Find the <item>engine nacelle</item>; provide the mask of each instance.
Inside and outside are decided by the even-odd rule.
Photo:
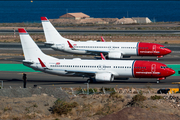
[[[110,82],[114,80],[114,75],[110,73],[96,73],[95,76],[95,80],[98,82]]]
[[[121,52],[109,52],[108,54],[108,58],[119,59],[123,58],[123,56]]]

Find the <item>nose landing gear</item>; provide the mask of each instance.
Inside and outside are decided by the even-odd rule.
[[[160,58],[164,56],[157,56],[156,60],[158,61],[159,57]]]
[[[160,80],[157,80],[157,84],[161,83],[160,82]]]
[[[158,78],[157,81],[157,83],[160,83],[160,80],[165,80],[165,77],[161,77],[163,78]]]

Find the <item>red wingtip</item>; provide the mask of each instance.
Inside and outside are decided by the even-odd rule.
[[[102,60],[106,60],[103,54],[101,53],[100,53]]]
[[[38,58],[38,59],[40,63],[43,68],[46,67],[44,63],[42,62],[40,58]]]
[[[23,28],[18,28],[19,33],[27,33],[25,29]]]
[[[47,17],[41,17],[41,20],[48,20]]]
[[[69,45],[70,48],[74,48],[73,47],[69,41],[67,41]]]
[[[103,42],[105,42],[104,38],[101,36],[102,43]]]

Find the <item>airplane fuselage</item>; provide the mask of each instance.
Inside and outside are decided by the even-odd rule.
[[[71,49],[67,43],[57,43],[51,46],[53,49],[62,51],[70,53],[81,54],[86,54],[99,55],[100,52],[104,53],[104,54],[109,56],[111,59],[111,56],[117,58],[115,57],[119,58],[122,56],[160,56],[158,57],[171,53],[171,50],[164,48],[164,46],[159,44],[153,43],[134,42],[79,42],[71,41],[71,43],[75,49]]]
[[[100,55],[100,53],[106,54],[108,58],[116,59],[120,59],[124,57],[125,55],[126,57],[133,56],[157,56],[158,58],[162,57],[167,54],[171,53],[171,50],[164,48],[164,46],[159,44],[153,43],[133,42],[106,42],[103,40],[104,42],[90,41],[78,41],[80,42],[75,41],[62,37],[59,33],[51,23],[46,17],[41,17],[42,24],[46,40],[45,44],[48,45],[55,50],[58,50],[74,54],[85,54],[96,55]]]
[[[51,74],[59,75],[64,76],[76,76],[91,77],[95,75],[98,73],[112,74],[114,78],[127,78],[131,77],[140,78],[160,78],[169,76],[173,74],[174,74],[174,70],[173,70],[169,68],[164,64],[156,62],[147,61],[127,60],[119,60],[121,61],[113,60],[91,60],[71,59],[73,60],[63,59],[65,60],[60,60],[54,61],[44,62],[47,68],[43,68],[39,62],[40,61],[37,61],[33,64],[29,64],[25,63],[23,64],[36,70],[37,70]]]

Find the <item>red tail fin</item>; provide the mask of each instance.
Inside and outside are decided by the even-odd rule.
[[[18,28],[19,33],[27,33],[25,29],[23,28]]]
[[[41,17],[41,20],[48,20],[47,17]]]

